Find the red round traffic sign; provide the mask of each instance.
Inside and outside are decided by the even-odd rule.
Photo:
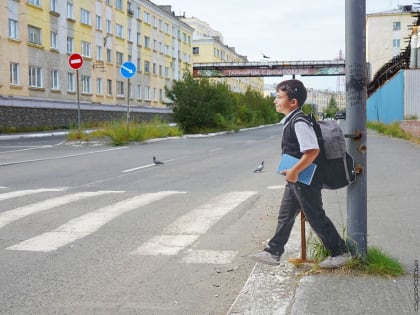
[[[69,63],[70,67],[74,69],[78,69],[82,67],[83,63],[83,57],[79,54],[75,53],[75,54],[70,55],[69,59]]]

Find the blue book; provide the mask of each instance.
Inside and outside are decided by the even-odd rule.
[[[313,163],[309,165],[309,166],[299,173],[298,180],[298,182],[308,185],[312,184],[311,183],[317,167],[317,165]],[[281,158],[279,166],[277,170],[277,173],[281,173],[281,171],[287,170],[293,167],[299,160],[299,159],[287,154],[283,154]]]

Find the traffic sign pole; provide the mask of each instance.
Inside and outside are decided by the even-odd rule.
[[[128,133],[128,127],[130,115],[130,106],[129,102],[130,94],[130,78],[131,78],[135,75],[136,71],[136,66],[133,62],[129,61],[122,63],[120,70],[121,76],[128,79],[127,82],[127,123],[127,135]]]
[[[79,83],[79,76],[78,69],[82,67],[83,63],[83,57],[79,54],[76,53],[71,55],[70,56],[68,61],[71,68],[76,70],[76,83],[77,101],[77,105],[78,125],[78,131],[80,134],[80,102]]]
[[[80,104],[79,81],[79,73],[77,68],[76,70],[76,81],[77,101],[77,105],[78,123],[78,131],[80,134],[80,123],[81,125],[80,118]]]

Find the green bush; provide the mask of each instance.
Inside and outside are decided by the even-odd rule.
[[[269,124],[278,122],[281,116],[275,110],[272,97],[268,97],[264,98],[260,93],[250,90],[243,94],[235,93],[229,90],[226,84],[212,82],[207,78],[194,79],[190,73],[186,73],[181,81],[174,81],[171,89],[166,88],[165,91],[168,98],[172,101],[171,105],[174,113],[174,120],[185,133],[192,133],[216,131],[229,130],[237,130],[243,127],[249,127],[264,124]]]

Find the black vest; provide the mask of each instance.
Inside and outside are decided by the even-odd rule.
[[[305,114],[299,109],[293,112],[290,117],[287,118],[283,129],[282,144],[282,153],[285,153],[300,159],[303,154],[300,151],[300,146],[295,131],[294,124],[298,121],[306,122],[308,125],[312,126],[310,122],[307,118]],[[317,169],[314,176],[311,186],[316,185],[320,185],[320,181],[321,182],[319,169]],[[317,164],[318,160],[318,156],[313,163]]]

